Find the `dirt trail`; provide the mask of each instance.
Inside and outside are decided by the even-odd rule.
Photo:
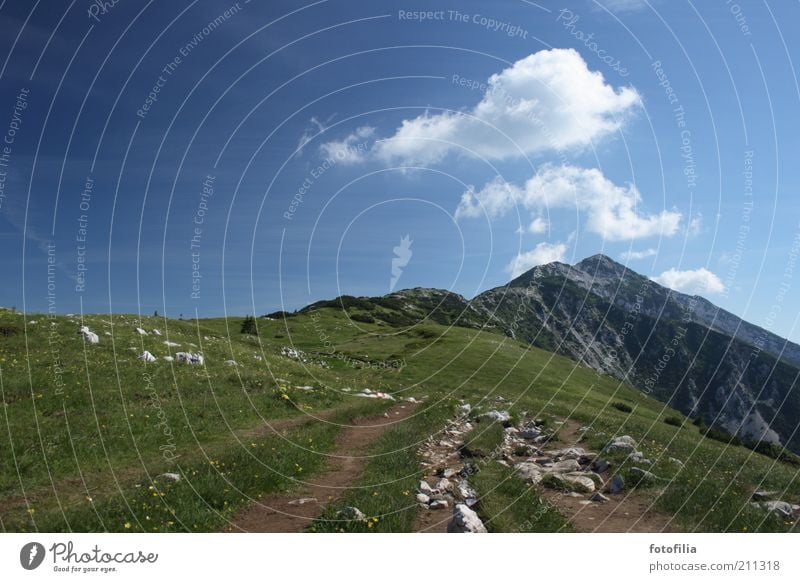
[[[628,491],[614,495],[608,495],[609,501],[602,503],[591,502],[587,504],[585,498],[573,497],[555,491],[543,489],[540,494],[559,510],[571,523],[575,530],[579,532],[620,533],[624,532],[639,533],[673,532],[678,531],[671,523],[672,516],[651,507],[653,501],[652,496],[647,496],[635,491]],[[559,446],[569,447],[581,445],[579,431],[580,423],[567,419],[559,430]]]
[[[415,409],[415,404],[403,402],[396,405],[387,412],[389,418],[381,416],[358,419],[349,427],[342,429],[330,454],[329,466],[326,471],[318,475],[290,494],[270,495],[259,499],[237,515],[228,526],[227,532],[262,532],[283,533],[302,532],[323,512],[326,506],[346,493],[349,487],[358,481],[368,460],[365,455],[372,444],[398,421],[409,417]]]

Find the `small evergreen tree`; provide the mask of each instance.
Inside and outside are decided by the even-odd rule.
[[[255,319],[252,315],[247,315],[243,321],[241,327],[241,333],[245,334],[254,335],[258,335],[258,332]]]

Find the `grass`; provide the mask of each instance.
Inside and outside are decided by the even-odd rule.
[[[22,315],[0,311],[0,396],[3,402],[0,443],[0,525],[4,531],[101,531],[214,531],[223,527],[231,512],[250,496],[291,489],[291,481],[268,475],[266,465],[290,476],[295,463],[307,474],[321,470],[319,454],[332,444],[336,429],[319,421],[288,430],[291,439],[313,439],[316,450],[310,453],[287,445],[285,439],[259,431],[266,423],[302,417],[306,413],[371,414],[383,404],[350,396],[365,387],[425,399],[425,412],[393,428],[376,443],[362,480],[323,516],[329,521],[343,505],[355,505],[378,523],[346,526],[321,519],[315,526],[319,532],[356,527],[371,531],[408,531],[415,519],[414,489],[420,475],[415,443],[443,426],[461,400],[471,403],[476,414],[494,409],[508,410],[514,418],[539,418],[549,423],[569,418],[587,427],[581,444],[598,451],[615,435],[630,434],[653,465],[646,468],[659,477],[657,484],[642,490],[661,509],[673,514],[679,527],[691,531],[786,531],[792,526],[748,504],[754,489],[780,490],[782,500],[800,502],[800,485],[790,453],[759,452],[706,437],[681,414],[633,388],[563,358],[494,333],[427,323],[408,329],[391,326],[375,308],[355,326],[338,308],[319,307],[284,319],[256,319],[258,336],[240,333],[241,319],[184,321],[126,315],[86,315],[82,321],[100,336],[100,345],[85,345],[77,332],[82,318]],[[565,522],[527,485],[498,463],[475,457],[482,470],[470,480],[481,495],[479,511],[491,531],[563,531]],[[482,419],[469,436],[467,447],[488,455],[502,439],[502,425]],[[145,348],[158,357],[177,351],[202,351],[207,358],[205,367],[137,361],[136,356]],[[155,498],[147,475],[180,470],[187,478],[176,484],[160,484]],[[302,350],[305,362],[280,355],[284,345]],[[138,336],[134,328],[161,329],[161,335]],[[609,458],[622,471],[630,467],[623,455]],[[205,455],[225,466],[211,465]],[[169,349],[163,341],[180,343]]]

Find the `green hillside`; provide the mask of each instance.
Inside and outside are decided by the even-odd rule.
[[[367,531],[410,531],[418,507],[408,499],[422,474],[416,452],[421,443],[454,416],[461,401],[480,411],[504,408],[515,418],[540,418],[554,427],[567,419],[582,424],[585,445],[599,451],[613,435],[631,435],[654,464],[649,470],[658,475],[658,483],[641,491],[661,510],[674,515],[678,529],[708,531],[784,531],[795,526],[749,504],[754,489],[779,491],[781,498],[796,504],[800,498],[797,466],[706,437],[682,415],[637,390],[561,357],[483,330],[426,323],[409,327],[374,316],[350,319],[337,305],[319,305],[285,319],[257,319],[258,335],[240,334],[242,318],[181,321],[126,315],[51,318],[0,311],[0,385],[4,411],[0,451],[0,518],[3,531],[218,531],[255,496],[296,489],[296,481],[323,471],[341,426],[352,419],[383,413],[393,402],[353,396],[364,388],[422,401],[412,419],[393,428],[376,442],[364,476],[336,505],[356,505],[371,515],[382,515]],[[553,510],[542,511],[538,492],[489,457],[478,458],[480,513],[492,531],[568,530],[570,525]],[[469,439],[489,449],[503,436],[496,423],[478,422]],[[204,353],[204,366],[162,359],[179,351]],[[82,323],[98,334],[99,344],[85,343],[78,329]],[[159,359],[151,364],[136,359],[146,349]],[[183,476],[178,483],[156,477],[166,471]]]

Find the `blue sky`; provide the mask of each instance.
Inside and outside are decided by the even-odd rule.
[[[799,4],[617,0],[532,3],[521,0],[448,4],[437,2],[190,2],[120,2],[103,10],[90,1],[36,3],[8,0],[0,4],[0,134],[14,134],[0,180],[0,235],[4,278],[0,304],[44,312],[51,302],[59,312],[158,312],[176,316],[264,313],[342,294],[379,295],[391,290],[393,258],[401,273],[394,287],[444,287],[471,297],[538,263],[557,260],[572,263],[600,251],[676,289],[700,293],[744,318],[797,341],[798,281],[793,280],[800,222],[796,64],[800,54],[789,24],[800,21]],[[48,292],[48,256],[56,273]],[[413,242],[396,253],[405,235]]]

